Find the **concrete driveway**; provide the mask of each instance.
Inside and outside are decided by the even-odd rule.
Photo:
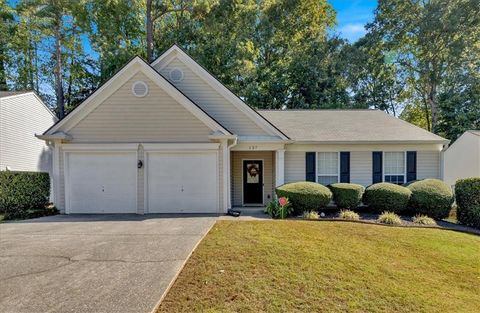
[[[15,312],[94,312],[99,313],[122,312],[131,313],[151,312],[194,248],[215,222],[216,217],[186,216],[137,216],[133,215],[71,216],[60,215],[21,222],[0,224],[0,312],[6,313]]]

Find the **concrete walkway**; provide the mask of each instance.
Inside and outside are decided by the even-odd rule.
[[[117,312],[134,313],[151,312],[194,248],[215,222],[216,217],[203,216],[140,216],[134,215],[68,216],[61,215],[20,222],[0,224],[0,313],[45,312],[87,312],[104,313]]]

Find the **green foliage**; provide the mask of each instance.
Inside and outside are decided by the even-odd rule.
[[[284,197],[288,198],[292,205],[295,214],[301,214],[306,211],[316,211],[327,206],[332,197],[331,191],[323,185],[311,182],[295,182],[291,183],[285,184],[276,188],[276,193],[278,197]]]
[[[269,214],[272,218],[277,218],[284,219],[288,217],[293,211],[293,210],[290,203],[289,202],[288,198],[279,198],[281,199],[274,200],[267,204],[266,208],[265,209],[265,213]]]
[[[402,221],[400,217],[396,214],[392,212],[386,211],[385,211],[380,214],[377,220],[377,222],[385,224],[396,225],[401,225],[402,223]]]
[[[363,202],[375,211],[380,212],[387,210],[392,211],[396,213],[401,213],[407,210],[408,205],[411,194],[411,191],[405,187],[389,183],[378,183],[370,186],[366,188],[363,198]]]
[[[410,184],[407,188],[411,191],[410,206],[414,211],[415,213],[427,215],[437,219],[441,219],[447,217],[451,209],[454,199],[453,193],[451,189],[447,184],[440,180],[434,179],[425,179]]]
[[[5,219],[22,218],[28,217],[31,211],[40,211],[44,210],[49,200],[50,184],[49,173],[0,171],[0,212],[5,212]]]
[[[461,179],[456,182],[455,187],[455,196],[457,207],[457,218],[458,222],[466,225],[475,227],[480,229],[480,177],[473,177],[471,178]]]
[[[319,216],[318,212],[314,211],[305,211],[304,213],[303,211],[302,217],[305,219],[315,219],[313,220],[319,219],[320,216]]]
[[[329,186],[329,187],[332,192],[334,201],[339,208],[353,209],[357,208],[361,201],[365,189],[362,185],[346,183],[337,183]]]
[[[426,215],[416,215],[412,218],[412,222],[416,224],[425,225],[435,225],[437,224],[434,219],[431,218]]]
[[[355,212],[350,210],[341,210],[339,213],[338,217],[341,219],[348,220],[352,220],[356,221],[360,219],[360,215]]]

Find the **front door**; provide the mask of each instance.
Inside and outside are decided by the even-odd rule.
[[[243,205],[263,205],[263,160],[243,160]]]

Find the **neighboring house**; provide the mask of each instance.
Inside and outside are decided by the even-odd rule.
[[[173,46],[150,65],[137,56],[133,59],[72,112],[39,137],[54,144],[54,157],[55,203],[63,213],[164,213],[181,212],[224,213],[229,207],[244,206],[262,206],[274,198],[274,188],[287,182],[307,180],[328,184],[336,181],[359,183],[366,186],[375,182],[386,181],[402,183],[408,180],[440,176],[440,154],[447,140],[379,111],[370,110],[340,111],[255,111],[236,96],[177,46]]]
[[[0,91],[0,170],[25,171],[33,171],[50,172],[51,166],[51,151],[45,142],[35,137],[35,134],[40,134],[57,122],[57,118],[35,93],[26,91],[20,92],[14,92]]]
[[[452,187],[458,179],[470,177],[480,177],[480,131],[476,130],[469,130],[463,134],[449,147],[444,151],[443,160],[444,181]]]

